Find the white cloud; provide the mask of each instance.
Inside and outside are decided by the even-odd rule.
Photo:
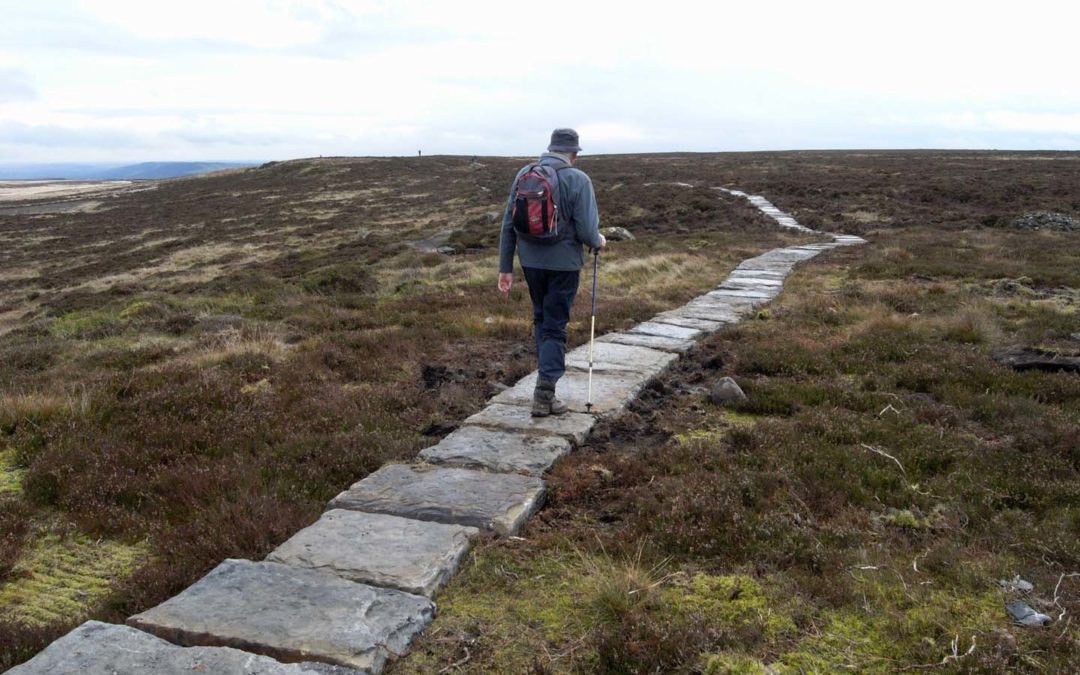
[[[0,104],[35,100],[38,95],[29,78],[25,72],[12,68],[0,68]]]
[[[1041,112],[1028,112],[1008,110],[978,111],[967,111],[939,116],[933,119],[943,127],[968,131],[991,132],[996,131],[1027,132],[1039,134],[1054,134],[1064,136],[1080,136],[1080,112],[1061,113]]]
[[[766,0],[740,5],[669,0],[661,6],[583,0],[558,15],[547,33],[517,6],[489,0],[451,3],[433,0],[190,0],[184,3],[127,2],[119,0],[39,0],[7,7],[0,36],[0,119],[21,129],[21,142],[3,147],[5,157],[61,161],[122,154],[121,160],[195,158],[209,152],[270,159],[302,154],[363,154],[428,152],[525,154],[540,150],[554,126],[577,125],[588,152],[890,146],[917,147],[967,142],[980,147],[1079,147],[1080,69],[1074,68],[1072,28],[1080,22],[1080,5],[1029,0],[1020,11],[1012,3],[912,0],[902,5],[833,0],[813,3]],[[110,134],[133,134],[142,146],[105,142]],[[103,133],[98,147],[82,141]]]
[[[136,0],[81,0],[79,5],[82,10],[105,25],[121,29],[137,37],[152,40],[202,40],[241,44],[266,49],[280,48],[313,43],[321,37],[325,22],[333,18],[336,13],[329,2],[305,2],[290,0],[186,0],[182,2],[148,2]]]

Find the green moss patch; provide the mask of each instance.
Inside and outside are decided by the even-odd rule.
[[[21,492],[21,481],[24,470],[17,467],[16,460],[15,451],[11,448],[0,450],[0,494],[9,494]]]
[[[45,625],[60,621],[71,621],[86,614],[91,608],[106,597],[116,582],[128,576],[139,562],[146,557],[148,549],[145,545],[131,545],[113,541],[93,539],[84,535],[62,537],[53,533],[37,538],[32,546],[23,553],[10,574],[10,580],[0,585],[0,616],[30,625]]]

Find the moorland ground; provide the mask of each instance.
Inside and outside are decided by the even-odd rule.
[[[798,269],[782,297],[755,319],[711,337],[551,474],[552,503],[518,539],[485,541],[439,600],[440,619],[395,672],[762,672],[765,664],[794,672],[891,671],[945,662],[945,669],[1076,671],[1080,650],[1071,617],[1080,607],[1080,554],[1080,378],[1075,373],[1011,371],[992,360],[995,349],[1016,343],[1059,352],[1077,350],[1080,234],[1010,230],[1011,219],[1030,210],[1080,211],[1080,155],[1060,153],[819,152],[585,157],[606,225],[628,226],[639,238],[611,246],[602,271],[598,331],[618,330],[709,289],[744,257],[797,240],[741,201],[708,189],[718,184],[762,194],[813,228],[864,235],[870,245],[829,253]],[[386,461],[408,459],[482,405],[492,382],[510,383],[532,369],[526,296],[519,283],[508,302],[494,292],[497,219],[517,159],[326,159],[280,163],[231,174],[159,183],[155,189],[106,197],[88,213],[0,215],[0,645],[0,668],[26,659],[52,638],[88,617],[118,621],[177,592],[225,557],[259,557],[316,517],[328,498]],[[1061,620],[1037,631],[1010,626],[997,582],[1018,573],[1036,584],[1034,603]],[[737,377],[750,399],[730,409],[707,403],[702,388],[721,374]],[[587,288],[575,309],[570,342],[586,340]]]
[[[391,459],[409,459],[482,405],[493,382],[511,383],[530,370],[528,298],[521,283],[507,301],[494,290],[494,247],[508,183],[520,159],[425,158],[421,160],[331,159],[282,163],[230,174],[167,182],[103,196],[85,213],[50,213],[52,204],[20,202],[20,213],[0,216],[0,467],[0,615],[4,665],[21,660],[76,622],[90,616],[118,620],[179,591],[226,557],[259,557],[313,519],[336,492]],[[662,162],[647,187],[636,162],[613,162],[598,180],[608,223],[630,226],[639,236],[608,255],[600,330],[619,329],[701,292],[745,256],[796,240],[742,202],[666,184],[677,173]],[[571,341],[581,343],[587,302],[578,306]],[[456,248],[453,255],[430,252],[441,244]]]

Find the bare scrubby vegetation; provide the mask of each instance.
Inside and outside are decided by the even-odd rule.
[[[418,160],[334,159],[285,162],[225,175],[164,182],[149,190],[110,196],[96,212],[0,216],[0,269],[29,271],[0,276],[0,561],[0,668],[25,660],[57,635],[88,618],[119,621],[180,591],[226,557],[260,557],[318,516],[330,496],[388,461],[410,458],[484,403],[491,382],[512,383],[533,368],[527,294],[520,282],[508,302],[495,291],[497,222],[518,159],[434,158]],[[611,247],[604,264],[634,270],[601,297],[600,331],[615,330],[702,292],[745,256],[799,239],[776,231],[767,219],[737,200],[660,183],[645,188],[638,177],[623,190],[608,191],[634,162],[597,160],[585,166],[598,186],[606,223],[634,228],[640,239]],[[451,229],[452,256],[425,252],[414,243]],[[587,337],[587,298],[576,307],[570,340],[577,345]],[[81,564],[85,579],[66,573]],[[75,593],[92,581],[94,593]]]
[[[1016,212],[1043,205],[1077,209],[1080,168],[1073,154],[1034,159],[1023,155],[899,153],[800,153],[746,159],[732,183],[756,192],[818,226],[860,232],[870,245],[831,252],[799,268],[780,299],[755,319],[717,333],[642,393],[629,414],[600,428],[586,448],[562,460],[552,474],[553,502],[522,534],[526,541],[490,543],[442,596],[436,629],[394,673],[429,672],[459,662],[458,672],[722,673],[887,672],[1076,672],[1080,667],[1080,631],[1070,618],[1080,607],[1080,540],[1080,377],[1070,372],[1015,371],[994,361],[995,350],[1015,343],[1080,354],[1079,238],[1070,233],[1019,233],[998,227]],[[1056,619],[1047,629],[1013,626],[999,581],[1019,575],[1036,585],[1025,600]],[[721,409],[707,400],[708,385],[724,374],[737,378],[749,399]],[[598,569],[619,569],[630,559],[635,570],[663,567],[647,584],[625,582],[637,572],[612,572],[606,586],[583,584]]]

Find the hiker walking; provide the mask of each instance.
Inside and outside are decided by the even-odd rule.
[[[578,133],[572,129],[560,128],[552,133],[548,151],[518,172],[512,184],[501,230],[498,289],[508,295],[513,282],[513,255],[516,248],[532,302],[534,332],[539,364],[538,377],[532,405],[532,415],[539,417],[567,412],[567,405],[555,397],[556,382],[565,374],[566,327],[579,283],[580,271],[584,263],[583,244],[597,251],[605,246],[607,240],[598,231],[599,219],[594,190],[590,178],[582,171],[573,167],[580,150]]]

